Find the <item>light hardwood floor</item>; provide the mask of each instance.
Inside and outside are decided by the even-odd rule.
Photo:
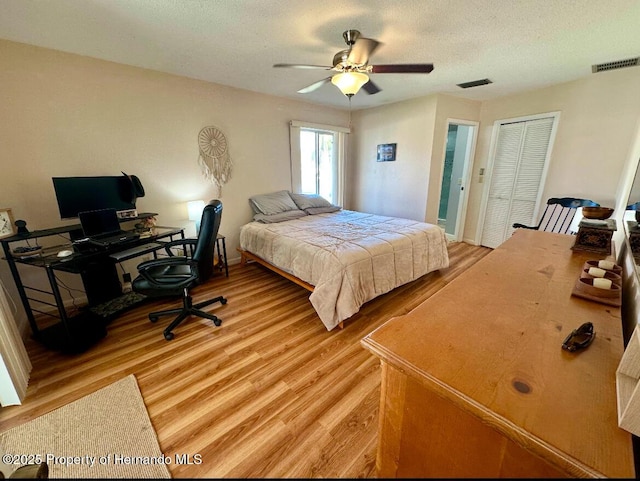
[[[346,321],[344,329],[327,331],[308,301],[308,291],[256,264],[230,266],[230,278],[220,275],[193,291],[195,302],[211,296],[224,295],[229,303],[210,308],[224,323],[216,328],[211,321],[191,317],[175,330],[175,340],[165,341],[161,331],[171,319],[162,317],[157,325],[148,322],[147,312],[176,305],[176,301],[158,302],[137,307],[109,324],[107,337],[83,354],[68,356],[49,351],[30,340],[26,342],[34,368],[24,404],[0,409],[0,432],[15,426],[73,401],[130,374],[135,374],[163,453],[175,460],[175,455],[201,455],[202,464],[168,466],[173,477],[205,478],[237,477],[374,478],[380,378],[379,360],[359,345],[362,338],[390,318],[409,312],[491,251],[459,242],[449,245],[450,267],[430,274],[365,304],[361,311]]]

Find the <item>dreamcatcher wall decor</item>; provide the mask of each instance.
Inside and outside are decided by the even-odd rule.
[[[217,185],[219,198],[222,194],[222,185],[226,183],[231,177],[232,163],[229,153],[228,144],[224,133],[214,126],[207,126],[202,129],[198,135],[199,155],[198,162],[206,179]]]

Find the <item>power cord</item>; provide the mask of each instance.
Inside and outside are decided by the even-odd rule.
[[[55,277],[57,283],[66,290],[71,298],[74,309],[79,310],[80,308],[76,303],[76,299],[73,295],[72,291],[80,292],[84,293],[84,291],[80,289],[72,288],[68,286],[62,281],[61,281],[57,275]]]

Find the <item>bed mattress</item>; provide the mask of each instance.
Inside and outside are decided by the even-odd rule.
[[[435,270],[448,267],[449,263],[445,233],[439,226],[407,219],[376,215],[346,210],[338,212],[304,216],[298,219],[268,224],[252,222],[243,226],[240,233],[240,247],[284,271],[314,286],[309,299],[321,320],[328,330],[332,330],[341,322],[356,313],[364,303]]]

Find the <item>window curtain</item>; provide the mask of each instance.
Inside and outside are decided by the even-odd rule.
[[[5,406],[21,404],[26,392],[32,366],[18,329],[7,297],[4,290],[4,286],[0,282],[0,405]]]
[[[337,170],[335,173],[336,190],[336,205],[344,206],[345,197],[346,167],[348,147],[348,135],[351,129],[343,127],[297,121],[290,121],[290,149],[291,171],[291,191],[297,193],[301,192],[301,172],[300,131],[301,128],[323,131],[333,133],[336,140],[336,162]]]

